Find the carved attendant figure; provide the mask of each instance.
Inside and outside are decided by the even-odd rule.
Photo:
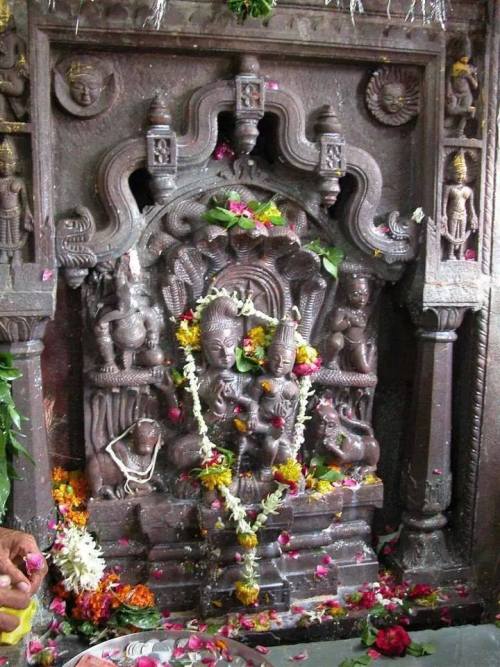
[[[370,298],[370,284],[367,276],[353,274],[349,274],[344,280],[343,286],[346,300],[346,305],[335,308],[330,321],[331,333],[326,342],[326,355],[329,368],[339,368],[339,355],[343,349],[349,370],[362,373],[370,373],[373,369],[374,347],[366,340],[366,330],[369,316],[368,305]]]
[[[7,0],[0,0],[0,118],[4,120],[12,120],[12,113],[15,119],[23,119],[26,113],[26,99],[28,71],[27,67],[25,43],[17,34],[13,18]]]
[[[28,203],[28,198],[25,184],[23,180],[15,175],[17,163],[14,144],[10,138],[5,138],[0,145],[0,264],[8,263],[10,257],[13,264],[21,264],[21,251],[27,240],[27,232],[33,230],[31,213]]]
[[[464,259],[466,242],[471,233],[478,231],[478,220],[474,205],[474,194],[472,189],[465,184],[467,177],[467,167],[463,151],[458,151],[453,158],[452,163],[454,183],[448,184],[444,187],[442,210],[442,233],[448,244],[447,258],[451,260],[456,259]]]
[[[468,119],[475,117],[476,109],[474,105],[474,100],[475,92],[479,87],[476,68],[470,64],[471,52],[471,46],[469,38],[464,38],[462,42],[459,56],[452,66],[448,76],[447,85],[446,110],[447,115],[459,119],[456,128],[456,137],[464,137],[465,127]]]
[[[331,400],[322,399],[317,405],[314,416],[314,428],[313,437],[316,444],[315,450],[318,454],[327,456],[328,462],[341,465],[354,464],[361,465],[361,475],[375,471],[378,463],[380,452],[379,445],[373,434],[373,430],[369,424],[353,418],[349,416],[348,406],[341,406],[341,410],[336,410]]]
[[[253,404],[249,410],[248,435],[262,435],[262,442],[255,448],[244,435],[240,444],[239,459],[245,451],[252,449],[261,469],[260,477],[264,481],[272,479],[272,465],[283,462],[290,456],[290,439],[293,429],[296,405],[297,405],[299,389],[297,380],[291,375],[296,355],[295,331],[296,323],[290,320],[285,320],[278,325],[267,355],[268,372],[264,375],[256,378],[250,391]]]
[[[151,493],[155,490],[163,490],[163,483],[155,471],[158,453],[162,445],[162,436],[160,424],[154,420],[146,418],[141,418],[127,429],[123,434],[111,441],[103,451],[90,458],[88,465],[88,476],[90,480],[92,495],[107,498],[122,498],[126,495],[145,495]]]
[[[378,121],[388,126],[398,126],[406,123],[418,114],[420,103],[419,81],[416,75],[409,69],[394,67],[382,67],[374,73],[368,84],[366,94],[367,105],[371,112]]]
[[[115,273],[115,288],[116,292],[113,305],[105,305],[98,311],[95,328],[96,341],[104,363],[100,372],[113,373],[118,372],[116,357],[118,352],[121,352],[123,368],[127,370],[131,368],[133,363],[139,366],[151,367],[163,364],[164,355],[158,345],[159,339],[160,325],[157,314],[152,308],[145,306],[140,306],[134,294],[128,269],[128,262],[124,255]]]
[[[89,63],[75,61],[70,64],[66,73],[67,80],[71,97],[79,106],[87,107],[97,102],[104,88],[104,78],[102,72]]]

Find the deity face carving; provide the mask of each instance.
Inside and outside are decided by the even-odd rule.
[[[143,421],[145,422],[139,422],[135,427],[133,433],[133,448],[136,454],[140,456],[151,456],[153,453],[157,442],[160,435],[160,431],[158,425],[152,422]]]
[[[235,350],[240,338],[234,328],[222,326],[220,330],[212,330],[205,332],[202,336],[202,343],[203,351],[207,360],[211,367],[223,370],[232,368],[235,362]]]
[[[16,170],[16,162],[8,159],[0,158],[0,176],[3,177],[10,176],[14,174]]]
[[[293,368],[296,354],[294,349],[281,344],[272,344],[268,351],[268,367],[271,375],[278,377],[282,377],[290,373]]]
[[[103,79],[100,73],[95,70],[76,74],[70,74],[68,77],[69,89],[71,97],[79,106],[86,107],[93,105],[99,98],[103,89]]]
[[[355,278],[348,284],[347,293],[349,304],[355,308],[363,308],[368,304],[370,296],[370,289],[368,281],[366,278]]]
[[[388,113],[395,114],[402,110],[405,105],[406,95],[405,87],[400,83],[389,83],[384,85],[381,92],[381,107]]]

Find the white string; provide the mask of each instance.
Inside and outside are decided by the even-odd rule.
[[[159,434],[154,450],[151,461],[147,468],[143,471],[138,471],[132,470],[127,466],[122,461],[113,450],[113,445],[129,434],[132,429],[138,424],[144,422],[154,423],[155,420],[147,418],[141,418],[128,427],[124,432],[115,438],[106,446],[105,450],[110,456],[119,469],[124,475],[126,479],[124,486],[125,493],[134,494],[129,483],[132,482],[139,484],[144,484],[150,481],[153,475],[156,462],[161,443],[161,434]]]

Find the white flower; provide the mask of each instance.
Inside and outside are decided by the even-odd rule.
[[[102,549],[98,547],[91,534],[84,528],[73,525],[64,527],[57,535],[56,540],[50,554],[53,563],[58,567],[62,574],[66,590],[78,593],[85,591],[92,591],[96,589],[104,573],[105,562],[102,556]]]

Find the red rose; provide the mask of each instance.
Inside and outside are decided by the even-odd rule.
[[[358,604],[360,608],[366,609],[370,609],[377,604],[376,593],[373,591],[364,591],[360,600]]]
[[[405,629],[399,625],[379,630],[375,639],[375,646],[383,655],[390,656],[403,656],[411,643],[411,639]]]
[[[434,589],[428,584],[417,584],[412,587],[408,593],[408,597],[412,599],[426,597],[434,593]]]

